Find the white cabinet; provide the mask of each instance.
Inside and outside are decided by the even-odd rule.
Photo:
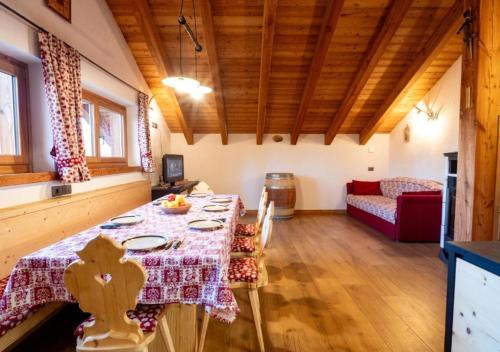
[[[471,352],[475,351],[482,352],[496,352],[500,351],[500,277],[481,268],[475,265],[458,258],[456,265],[455,290],[454,300],[453,321],[452,352]]]
[[[445,248],[448,253],[448,288],[446,314],[445,352],[500,352],[500,241],[489,241],[487,242],[445,242]]]

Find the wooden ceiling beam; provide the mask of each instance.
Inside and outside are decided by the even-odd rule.
[[[462,22],[463,4],[463,0],[456,0],[438,26],[422,48],[414,57],[413,61],[391,92],[369,121],[360,134],[359,143],[365,145],[382,124],[384,115],[389,112],[400,103],[407,94],[410,89],[418,80],[434,60],[451,37],[456,33]]]
[[[412,3],[412,0],[394,0],[387,11],[387,15],[381,19],[376,35],[372,40],[370,46],[361,63],[354,78],[351,83],[336,113],[331,120],[325,136],[325,145],[331,144],[337,134],[345,121],[371,75],[381,57],[390,43],[393,36],[399,27]]]
[[[256,142],[259,146],[262,144],[266,121],[266,112],[268,97],[269,80],[270,76],[275,27],[276,19],[276,15],[278,0],[264,0],[264,11],[262,31],[261,56],[260,68],[259,85],[258,110],[256,134]]]
[[[320,32],[315,51],[310,67],[305,87],[302,96],[297,115],[296,115],[294,127],[291,136],[291,144],[294,145],[296,144],[304,122],[305,117],[313,97],[315,89],[317,84],[328,52],[329,46],[344,4],[344,0],[330,0],[327,7]]]
[[[223,94],[223,90],[220,73],[219,63],[216,46],[214,28],[212,12],[210,0],[200,0],[200,9],[203,31],[203,35],[205,44],[204,48],[207,52],[209,69],[212,80],[218,121],[222,144],[227,146],[228,142],[228,133],[227,120],[225,110],[225,106]]]
[[[148,48],[153,58],[159,74],[163,78],[168,76],[168,73],[173,71],[171,67],[163,45],[159,31],[154,22],[152,14],[147,0],[134,0],[134,4],[135,8],[134,15],[139,27],[144,35]],[[192,129],[189,122],[185,117],[181,109],[173,89],[165,86],[164,88],[170,105],[174,110],[186,140],[189,145],[193,145],[194,141]]]

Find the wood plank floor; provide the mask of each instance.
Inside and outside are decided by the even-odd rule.
[[[330,216],[299,216],[289,221],[275,222],[272,244],[266,260],[271,283],[260,292],[266,346],[268,351],[371,351],[391,351],[396,352],[419,351],[443,351],[446,266],[437,257],[439,248],[438,244],[396,243],[369,229],[355,220],[343,215]],[[257,342],[248,299],[245,290],[237,290],[236,295],[242,313],[232,326],[210,321],[205,351],[258,351]],[[76,310],[67,309],[55,321],[25,340],[15,351],[73,351],[71,332]]]

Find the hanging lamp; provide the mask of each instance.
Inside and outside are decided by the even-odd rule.
[[[175,89],[179,93],[183,94],[192,92],[201,85],[198,80],[183,76],[182,55],[182,39],[181,26],[187,26],[187,23],[184,18],[183,11],[183,1],[181,1],[181,5],[180,10],[179,19],[183,19],[182,24],[180,20],[179,21],[178,31],[179,37],[179,58],[180,76],[167,77],[161,80],[164,85],[165,85]],[[202,46],[195,46],[195,52],[198,47],[200,51]],[[193,8],[194,6],[194,0],[193,1]]]

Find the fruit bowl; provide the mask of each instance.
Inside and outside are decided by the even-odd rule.
[[[169,208],[162,205],[160,205],[160,209],[166,214],[186,214],[189,210],[191,208],[191,204],[189,203],[184,203],[186,204],[175,207]]]

